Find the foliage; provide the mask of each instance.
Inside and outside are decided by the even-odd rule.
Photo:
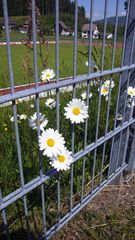
[[[13,1],[15,0],[11,0],[9,1],[8,2],[8,6],[9,16],[26,16],[28,13],[28,4],[29,0],[19,0]],[[41,13],[41,15],[54,15],[55,11],[55,1],[53,0],[49,0],[43,1],[45,0],[38,0],[40,1],[36,1],[36,3]],[[74,13],[75,4],[73,1],[69,0],[60,0],[60,15],[61,13],[65,14],[69,14],[73,15]],[[79,6],[78,9],[79,18],[80,17],[85,18],[85,9],[83,6]],[[0,10],[0,16],[3,16],[3,12],[1,7]],[[2,0],[0,0],[0,6],[2,6]]]
[[[125,36],[124,35],[125,26],[119,25],[118,24],[117,33],[117,38]],[[115,26],[116,25],[111,24],[107,24],[107,28],[106,32],[108,33],[112,33],[114,36]],[[104,31],[104,24],[102,23],[97,23],[97,25],[99,32],[103,33]]]
[[[12,115],[12,106],[1,108],[0,118],[1,118],[0,128],[1,138],[0,173],[1,178],[0,180],[3,196],[5,196],[20,187],[20,183],[18,163],[14,128],[14,124],[9,120]],[[21,149],[21,153],[25,183],[30,181],[39,175],[40,160],[39,156],[37,140],[37,130],[34,131],[30,128],[28,120],[35,111],[35,99],[34,99],[17,104],[17,114],[25,114],[28,116],[27,120],[18,121]],[[21,84],[22,78],[25,84],[33,80],[32,74],[33,76],[32,52],[23,46],[13,46],[12,51],[13,61],[14,73],[18,72],[17,78]],[[99,79],[96,82],[91,80],[91,91],[93,95],[89,102],[90,105],[89,110],[88,127],[87,144],[91,144],[95,141],[96,121],[98,113],[98,91],[100,84]],[[70,150],[72,149],[72,139],[71,141],[72,128],[71,123],[64,118],[64,108],[72,98],[72,90],[61,88],[60,93],[60,131],[65,139],[67,148]],[[56,221],[57,217],[56,195],[58,174],[45,183],[46,208],[48,223],[48,228]],[[70,76],[73,74],[72,67],[72,57],[73,49],[72,45],[66,45],[62,44],[60,47],[60,76]],[[63,216],[68,209],[70,188],[70,171],[60,173],[61,185],[61,215]],[[82,176],[83,159],[81,159],[74,164],[73,206],[80,200]],[[45,102],[48,97],[56,98],[55,90],[47,93],[45,97],[40,99],[40,112],[45,115],[49,122],[48,127],[56,129],[56,109],[51,110],[45,107]],[[85,156],[85,173],[84,194],[88,194],[89,192],[91,181],[94,156],[94,151]],[[85,62],[88,58],[88,49],[84,46],[78,46],[77,59],[77,74],[86,74],[89,69],[85,66]],[[18,216],[17,226],[23,215],[23,207],[22,200],[20,200],[8,208],[9,224],[10,225],[14,226],[14,219]],[[27,195],[27,201],[28,207],[35,206],[34,214],[41,216],[41,212],[40,187]],[[115,75],[113,78],[115,82],[115,87],[112,91],[111,98],[110,113],[108,131],[113,129],[116,100],[119,76]],[[83,123],[74,127],[75,139],[75,153],[82,150],[84,147],[84,135],[85,123]],[[99,132],[98,137],[102,137],[105,131],[106,117],[105,113],[108,107],[108,103],[103,96],[101,99],[101,106],[99,128]],[[95,172],[94,187],[98,186],[100,181],[99,169],[101,169],[101,162],[103,147],[102,146],[97,149],[97,156],[95,168]],[[105,157],[103,175],[103,181],[107,176],[108,166],[110,153],[111,143],[107,143]],[[101,63],[101,47],[93,47],[92,55],[94,60],[100,69]],[[111,55],[112,49],[111,46],[105,48],[105,69],[110,68],[111,62]],[[81,94],[83,91],[87,91],[87,86],[86,81],[76,85],[76,97],[81,99]],[[54,62],[55,46],[50,44],[49,53],[49,67],[55,68]],[[43,156],[43,174],[51,168],[49,164],[49,159]],[[116,66],[119,65],[121,49],[116,54]],[[40,70],[42,70],[42,65],[41,60],[38,55],[38,65],[40,65]],[[1,71],[1,77],[7,75],[7,67],[2,73]],[[5,47],[0,49],[2,50],[3,62],[5,55]],[[47,55],[45,48],[42,53],[43,57]],[[107,78],[108,76],[102,79],[103,83]],[[29,106],[34,103],[34,109]]]

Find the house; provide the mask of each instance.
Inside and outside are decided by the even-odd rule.
[[[22,27],[19,29],[20,33],[25,33],[25,35],[28,31],[28,28],[26,27]]]
[[[21,34],[22,33],[25,33],[25,35],[28,31],[29,21],[27,19],[24,24],[23,23],[23,27],[22,25],[19,30]]]
[[[59,31],[62,36],[69,36],[70,34],[74,34],[73,33],[70,28],[71,27],[66,26],[66,25],[63,21],[59,21]],[[55,32],[55,25],[53,31]]]
[[[90,34],[90,24],[84,24],[82,28],[82,38],[88,38]],[[93,38],[99,39],[98,38],[98,29],[96,24],[92,24],[92,32]]]
[[[27,34],[30,28],[31,30],[32,28],[32,19],[30,18],[31,19],[27,19],[23,25],[23,27],[22,25],[19,29],[20,33],[24,33]],[[37,31],[39,31],[39,26],[37,26]]]
[[[59,29],[60,33],[62,36],[66,35],[66,36],[70,35],[70,31],[71,31],[68,26],[67,27],[63,21],[59,21]]]
[[[8,20],[9,26],[9,30],[13,29],[17,27],[17,23],[16,22],[12,20],[13,19],[9,17]],[[1,18],[0,21],[0,26],[3,28],[1,29],[5,29],[5,25],[4,18]]]

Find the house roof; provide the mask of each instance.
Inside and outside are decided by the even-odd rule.
[[[9,23],[9,25],[16,26],[18,24],[16,22],[12,20],[13,19],[9,17],[8,19]],[[1,18],[0,20],[0,24],[4,25],[4,18]]]
[[[82,31],[89,31],[90,27],[90,24],[84,24],[82,28]],[[96,30],[97,25],[95,24],[93,24],[92,27],[92,31]]]
[[[66,24],[62,21],[59,21],[60,26],[65,30],[69,29],[69,27],[65,25]]]

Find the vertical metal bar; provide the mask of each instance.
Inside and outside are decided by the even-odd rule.
[[[92,33],[93,19],[93,15],[94,5],[94,1],[92,0],[91,0],[90,4],[91,2],[90,7],[90,21],[89,28],[90,26],[89,32],[90,30],[89,43],[89,49],[88,64],[88,74],[90,74],[91,70],[91,61],[92,47]]]
[[[56,59],[55,57],[56,65],[56,83],[60,82],[59,81],[59,0],[56,0],[56,4],[55,8],[56,14]],[[59,120],[60,122],[59,115],[59,89],[56,89],[56,127],[59,132],[60,125],[59,127]],[[57,195],[58,211],[58,225],[60,225],[60,174],[58,174],[57,185]]]
[[[36,13],[35,0],[32,0],[32,30],[33,46],[34,62],[34,78],[36,85],[36,89],[38,86],[38,76],[37,61],[37,54],[36,39],[36,19],[35,15]]]
[[[99,92],[98,107],[98,114],[97,118],[96,131],[95,144],[97,142],[98,136],[99,123],[100,113],[101,98],[101,93],[102,81],[100,77],[100,85]],[[92,172],[92,179],[91,192],[91,194],[94,188],[94,183],[95,173],[96,161],[97,151],[97,147],[94,152],[94,158]]]
[[[78,27],[78,0],[75,0],[75,19],[74,34],[74,63],[73,68],[74,76],[74,80],[76,77],[76,71],[77,55],[77,35],[78,29],[77,31]],[[74,164],[71,164],[70,173],[71,177],[70,178],[70,213],[72,213],[73,201],[72,203],[73,187],[73,178]],[[72,151],[72,155],[74,155],[74,139],[75,135],[74,128],[74,124],[72,124]],[[73,98],[75,98],[75,83],[73,86]]]
[[[123,151],[123,157],[121,162],[121,166],[123,166],[125,163],[127,153],[128,143],[130,132],[130,126],[128,126],[126,132],[126,136],[124,140],[125,140],[125,145]],[[134,109],[133,105],[130,109],[129,118],[129,122],[131,118],[132,118],[134,110]],[[117,169],[117,164],[116,166],[116,171]],[[115,163],[118,164],[118,162]],[[121,137],[122,139],[122,136]],[[134,139],[133,140],[134,142]],[[132,155],[132,152],[131,153]]]
[[[134,177],[135,167],[135,126],[133,125],[134,130],[133,134],[133,138],[131,147],[130,154],[128,161],[128,165],[126,169],[127,171],[131,173],[129,179],[128,180],[132,179],[133,175]]]
[[[125,119],[126,107],[127,103],[127,99],[128,93],[127,95],[127,90],[129,86],[131,71],[130,69],[128,72],[128,74],[127,83],[125,100],[124,105],[123,113],[122,122],[122,126],[124,123]],[[130,60],[129,65],[133,64],[132,63],[134,49],[135,37],[135,25],[134,28],[133,33],[132,44],[131,49]],[[120,133],[120,137],[118,150],[116,162],[115,168],[115,172],[117,170],[120,153],[120,151],[122,140],[122,130]],[[129,128],[127,128],[126,140],[127,142],[124,143],[126,143],[124,148],[124,154],[125,152],[126,150],[125,151],[127,144],[128,140],[129,132]],[[130,120],[132,109],[132,107],[131,107],[129,120]],[[124,155],[123,158],[124,161],[125,158],[125,153]],[[122,162],[123,164],[123,160]]]
[[[127,12],[126,15],[125,30],[124,34],[123,47],[122,56],[121,63],[121,67],[123,67],[124,63],[124,57],[125,53],[126,41],[127,34],[128,20],[129,14],[130,4],[130,0],[128,2]],[[114,158],[114,150],[113,152],[114,147],[115,137],[113,137],[112,140],[112,142],[110,156],[109,166],[108,173],[108,180],[111,173],[113,173],[115,168],[114,167],[115,158],[114,160],[111,158]],[[119,104],[120,96],[121,85],[122,79],[122,73],[120,73],[120,76],[119,85],[117,99],[116,108],[115,115],[114,126],[114,130],[115,130],[117,122],[117,117]]]
[[[103,71],[104,67],[104,63],[105,47],[106,32],[107,22],[107,18],[108,4],[108,0],[105,0],[105,4],[104,17],[104,32],[102,46],[102,52],[101,67],[101,71]],[[102,82],[102,78],[100,78],[100,85],[99,92],[98,107],[98,114],[97,119],[96,130],[96,134],[95,141],[96,143],[98,138],[99,124],[100,115],[101,99],[101,92]],[[95,171],[96,163],[97,151],[97,147],[94,152],[94,158],[92,172],[92,180],[91,193],[93,192],[94,186]]]
[[[118,20],[119,6],[119,0],[117,0],[116,7],[115,21],[115,25],[114,38],[113,46],[112,57],[112,70],[114,68],[115,54],[116,46],[117,34],[118,24]]]
[[[108,0],[105,0],[105,4],[104,19],[104,32],[102,46],[102,54],[101,67],[101,71],[103,71],[104,67],[104,62],[105,48],[105,44],[106,34],[107,20],[107,16],[108,4]]]
[[[3,4],[3,8],[4,18],[5,25],[6,39],[7,52],[8,56],[8,64],[9,74],[10,82],[11,94],[15,93],[14,92],[14,81],[12,67],[11,51],[10,46],[10,41],[9,28],[8,15],[7,4],[7,0],[2,0]]]
[[[74,71],[74,78],[76,78],[76,71],[77,57],[77,40],[78,26],[78,0],[75,0],[75,20],[74,35],[74,63],[73,67]]]
[[[117,35],[118,21],[119,5],[119,0],[117,0],[116,5],[115,21],[115,24],[114,39],[112,53],[112,69],[114,68],[115,54],[116,43]],[[107,114],[106,121],[105,136],[107,135],[108,127],[109,118],[110,106],[111,91],[112,81],[112,75],[110,81],[109,94],[108,99]],[[107,142],[105,142],[103,146],[102,162],[100,174],[100,185],[101,187],[102,179],[103,171],[105,156],[106,146]]]
[[[88,58],[89,56],[88,63],[88,74],[90,74],[91,70],[91,61],[92,45],[92,32],[93,16],[93,9],[94,3],[93,5],[93,0],[91,0],[90,3],[90,21],[89,28],[90,26],[89,32],[90,30],[89,41],[89,54]],[[86,157],[84,157],[83,161],[82,174],[82,178],[81,195],[81,204],[83,200],[84,190],[84,183],[85,167]],[[85,126],[84,143],[84,149],[86,148],[87,144],[87,138],[88,122],[88,117],[85,121]],[[90,87],[90,83],[88,80],[87,85],[87,89],[86,94],[87,98],[86,100],[86,104],[89,108],[89,99]]]
[[[14,81],[13,77],[12,62],[11,55],[10,42],[9,29],[8,18],[7,1],[5,0],[3,0],[3,8],[5,24],[6,38],[7,47],[8,59],[8,63],[9,73],[11,89],[11,94],[15,93],[14,92]],[[18,160],[19,170],[21,185],[21,186],[23,190],[25,189],[24,184],[24,179],[22,163],[21,154],[20,141],[18,128],[17,115],[17,110],[16,106],[15,101],[12,102],[13,108],[14,123],[15,129],[16,140],[17,150]],[[28,239],[30,239],[29,227],[28,220],[28,211],[26,197],[25,195],[23,198],[24,209],[26,221],[27,232],[28,234]]]
[[[108,100],[107,113],[106,122],[105,133],[105,137],[106,137],[108,130],[109,117],[110,107],[111,92],[112,81],[112,77],[111,75],[109,90]],[[105,142],[103,146],[102,162],[101,166],[100,177],[100,185],[101,187],[102,179],[103,171],[105,156],[106,146],[107,142]]]
[[[11,240],[10,235],[8,227],[8,224],[6,214],[5,208],[3,211],[2,209],[2,217],[4,226],[6,233],[7,239],[10,240],[10,238]],[[1,187],[0,189],[0,206],[2,204],[3,200],[2,196]]]
[[[83,200],[84,190],[84,182],[85,168],[86,157],[84,157],[83,160],[82,175],[82,179],[81,194],[81,204]],[[85,121],[85,126],[84,141],[84,149],[86,149],[87,143],[87,137],[88,123],[88,117]],[[89,108],[89,99],[90,87],[90,83],[88,80],[87,85],[87,91],[86,95],[87,94],[86,104]]]
[[[36,37],[36,15],[36,11],[35,0],[32,0],[32,30],[33,46],[34,64],[34,73],[35,87],[38,88],[38,76],[37,59],[37,54]],[[45,201],[44,194],[45,196],[44,190],[44,186],[42,183],[41,188],[41,201],[42,207],[43,225],[43,230],[45,236],[46,234],[46,222],[45,205]],[[39,94],[36,94],[36,102],[37,120],[37,137],[38,145],[39,145],[40,127],[40,105]],[[42,164],[42,157],[40,152],[39,150],[39,154],[40,172],[40,177],[42,180],[43,175]]]

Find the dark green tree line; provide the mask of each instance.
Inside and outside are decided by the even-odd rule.
[[[10,16],[26,16],[28,13],[28,5],[27,7],[28,0],[7,0],[8,6],[9,17]],[[41,15],[50,15],[55,13],[55,1],[53,0],[36,0],[36,4],[38,7],[41,13]],[[59,0],[60,12],[60,14],[74,14],[75,3],[70,0]],[[83,6],[79,6],[78,9],[79,18],[80,17],[84,17],[85,19],[85,9]],[[0,0],[0,17],[4,16],[3,15],[2,6],[2,0]]]

